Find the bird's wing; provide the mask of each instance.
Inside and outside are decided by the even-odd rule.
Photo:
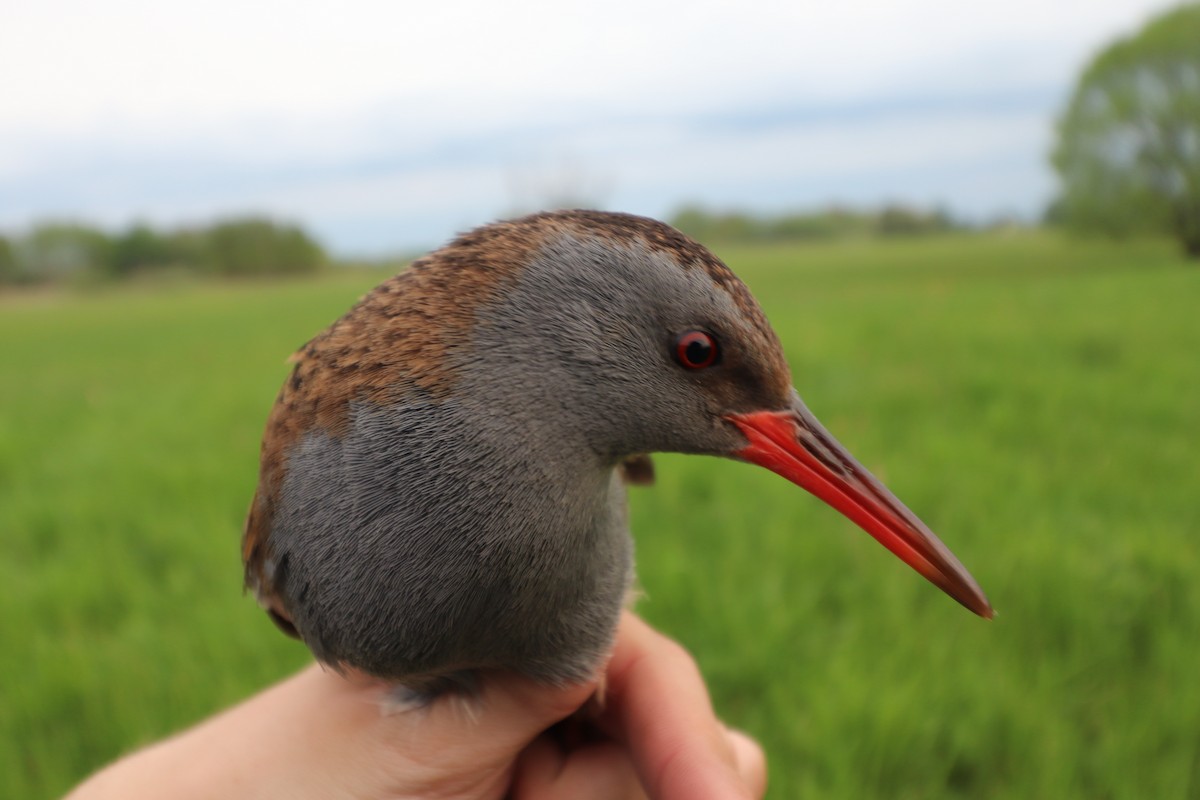
[[[243,541],[243,556],[245,568],[245,587],[255,593],[257,600],[280,630],[293,637],[300,638],[288,612],[284,601],[276,588],[276,578],[282,565],[274,564],[269,553],[267,539],[271,516],[269,503],[260,486],[251,505],[247,516]]]
[[[620,465],[621,476],[626,485],[649,486],[655,483],[655,476],[653,462],[648,454],[639,454],[625,459]]]

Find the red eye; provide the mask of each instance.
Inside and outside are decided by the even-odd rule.
[[[701,331],[690,331],[684,333],[677,339],[675,355],[678,362],[683,366],[689,369],[703,369],[714,365],[719,360],[719,351],[716,340],[708,333]]]

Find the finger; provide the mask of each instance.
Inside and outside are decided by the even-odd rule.
[[[728,742],[734,754],[738,774],[745,785],[749,788],[752,797],[760,798],[765,795],[767,783],[767,769],[764,751],[757,741],[741,731],[727,729],[725,733]]]
[[[472,767],[508,765],[543,731],[572,713],[585,703],[595,689],[595,681],[562,687],[546,686],[512,674],[488,673],[481,676],[480,691],[476,696],[450,692],[438,697],[426,706],[382,714],[379,721],[386,732],[383,738],[395,748],[423,759],[431,758],[438,764],[462,763]],[[376,682],[371,695],[377,706],[387,707],[388,685]]]
[[[548,736],[544,735],[534,740],[522,754],[515,765],[511,794],[512,800],[530,800],[551,796],[549,793],[562,772],[566,759],[566,755],[562,748]]]
[[[693,659],[682,647],[660,634],[629,612],[622,619],[614,654],[607,671],[608,706],[605,711],[611,735],[628,745],[634,765],[654,800],[726,800],[752,797],[751,789],[741,778],[735,748],[713,711],[705,684]]]
[[[547,686],[513,674],[495,674],[485,675],[482,694],[474,700],[478,717],[473,720],[474,736],[487,739],[512,750],[514,756],[542,732],[579,709],[595,691],[596,681],[564,686]]]
[[[511,800],[645,800],[637,772],[627,752],[618,744],[611,742],[593,743],[565,754],[561,748],[547,737],[540,737],[523,754],[517,765],[511,792]]]

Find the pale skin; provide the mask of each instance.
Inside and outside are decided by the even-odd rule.
[[[457,800],[634,800],[749,800],[765,793],[766,769],[762,748],[745,734],[727,729],[715,715],[697,665],[682,647],[653,630],[630,612],[621,621],[615,648],[601,679],[577,686],[549,689],[515,676],[489,676],[473,714],[456,703],[437,702],[424,711],[381,713],[382,685],[369,679],[344,677],[315,665],[184,732],[112,764],[75,789],[67,800],[163,798],[342,798],[349,800],[441,798]],[[592,734],[573,744],[546,730],[586,704],[602,679],[606,689],[602,711],[590,705]]]

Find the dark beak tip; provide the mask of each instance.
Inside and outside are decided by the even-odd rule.
[[[985,598],[983,602],[983,606],[981,610],[976,610],[977,614],[984,619],[989,620],[993,620],[996,614],[995,610],[987,599]]]
[[[944,583],[940,581],[935,582],[944,592],[974,614],[984,619],[990,620],[994,618],[995,612],[989,599],[969,575],[963,567],[961,575],[967,576],[969,583],[956,585],[952,582]]]
[[[986,599],[978,600],[973,598],[971,602],[958,601],[962,605],[974,614],[979,617],[986,620],[990,620],[994,619],[995,612],[992,606]]]

